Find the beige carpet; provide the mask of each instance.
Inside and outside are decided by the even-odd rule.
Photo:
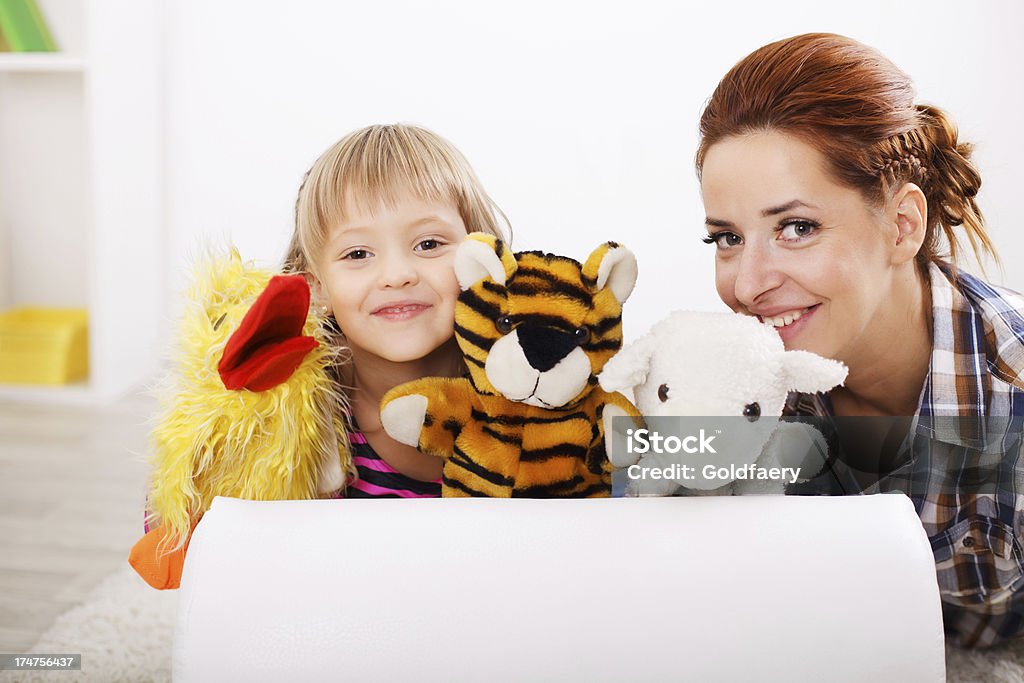
[[[0,673],[0,681],[120,683],[169,683],[171,679],[170,657],[177,603],[177,591],[155,591],[145,584],[125,562],[123,567],[102,581],[84,603],[59,616],[54,624],[29,652],[37,654],[82,653],[82,672],[69,671]]]
[[[969,651],[957,649],[947,646],[947,681],[951,683],[1024,683],[1024,642],[1018,642],[984,651]]]
[[[177,591],[153,591],[126,565],[100,584],[86,602],[62,615],[31,650],[32,654],[82,653],[82,672],[0,672],[0,681],[128,683],[170,682],[170,654],[176,614]],[[1024,683],[1024,641],[988,651],[964,651],[947,647],[947,680],[952,683]]]

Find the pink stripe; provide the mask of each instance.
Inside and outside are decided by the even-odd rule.
[[[357,444],[367,444],[367,440],[363,434],[358,432],[348,432],[348,438],[350,443]]]
[[[353,464],[384,473],[392,473],[397,474],[399,473],[395,470],[383,460],[376,460],[360,456],[352,457]]]
[[[404,498],[432,498],[437,496],[426,494],[419,494],[411,491],[399,489],[392,489],[371,484],[362,480],[357,480],[351,487],[369,494],[377,495],[392,494]]]

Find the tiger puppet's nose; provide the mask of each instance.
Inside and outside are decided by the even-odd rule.
[[[586,337],[585,330],[572,332],[540,322],[526,321],[497,340],[491,347],[484,368],[486,378],[495,390],[510,400],[550,409],[566,405],[586,389],[592,376],[591,360],[581,346]]]
[[[541,372],[548,372],[578,346],[574,335],[553,327],[543,325],[524,323],[517,328],[519,343],[530,366]]]

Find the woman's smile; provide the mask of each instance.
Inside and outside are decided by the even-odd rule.
[[[820,304],[816,304],[809,307],[788,312],[783,315],[762,319],[762,321],[774,327],[777,331],[785,344],[788,344],[809,325]]]
[[[782,338],[784,343],[787,343],[797,335],[808,325],[811,318],[821,304],[815,304],[809,307],[799,308],[777,308],[771,314],[765,313],[759,313],[752,311],[760,321],[775,328]]]

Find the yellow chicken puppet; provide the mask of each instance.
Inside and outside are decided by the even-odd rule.
[[[309,499],[330,495],[342,489],[353,468],[341,420],[345,409],[331,372],[337,353],[328,341],[330,330],[311,307],[309,287],[302,275],[275,275],[244,262],[234,248],[227,257],[211,258],[200,266],[187,297],[173,368],[160,392],[160,410],[152,437],[153,471],[148,494],[147,534],[132,549],[128,562],[154,588],[177,588],[191,531],[217,495],[256,500]]]

